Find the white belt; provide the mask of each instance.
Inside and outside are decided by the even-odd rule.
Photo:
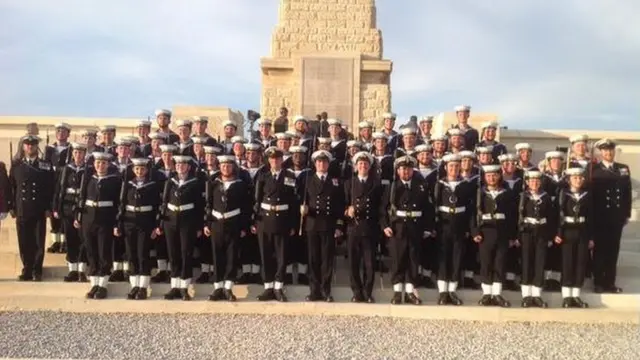
[[[153,211],[153,206],[149,205],[147,206],[143,206],[135,207],[137,206],[126,205],[126,210],[132,212],[149,212]]]
[[[175,212],[179,212],[194,209],[195,207],[194,203],[189,204],[179,205],[168,204],[167,207],[170,210]]]
[[[466,207],[453,207],[443,206],[439,206],[438,209],[441,212],[455,214],[462,213],[466,211]]]
[[[86,206],[93,207],[99,207],[97,208],[104,207],[112,207],[114,206],[114,202],[112,201],[100,201],[86,200],[85,203]]]
[[[530,217],[525,217],[523,221],[525,222],[523,223],[538,225],[546,224],[548,219],[544,218],[539,219]]]
[[[564,217],[564,221],[567,223],[584,223],[586,220],[586,218],[584,217]]]
[[[482,220],[502,220],[506,219],[506,218],[505,214],[501,213],[497,213],[493,214],[482,214]]]
[[[236,209],[231,211],[223,213],[215,211],[215,210],[212,211],[212,215],[216,218],[221,220],[222,219],[228,219],[236,216],[240,214],[241,212],[241,210],[240,209]]]
[[[422,211],[405,211],[399,210],[397,211],[396,212],[396,216],[401,217],[414,218],[421,217],[422,215]]]
[[[261,208],[268,211],[284,211],[289,209],[289,205],[288,204],[278,205],[272,205],[265,203],[261,203]]]
[[[74,188],[66,188],[66,193],[69,194],[77,194],[78,192],[78,190]]]

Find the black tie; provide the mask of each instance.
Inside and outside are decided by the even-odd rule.
[[[273,174],[273,178],[275,182],[277,182],[278,176],[277,174]]]
[[[409,183],[405,183],[405,187],[408,192],[410,190],[410,186]]]
[[[365,179],[361,179],[361,183],[364,185],[366,182],[366,180]]]
[[[326,182],[325,181],[325,176],[323,175],[322,174],[321,178],[320,178],[322,183]]]

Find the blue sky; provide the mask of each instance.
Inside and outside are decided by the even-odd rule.
[[[640,131],[640,28],[637,24],[640,1],[618,0],[573,0],[551,1],[527,0],[378,0],[378,25],[383,31],[385,57],[395,61],[392,79],[393,111],[404,117],[451,110],[454,105],[467,102],[477,111],[499,113],[502,122],[512,128],[577,128]],[[244,112],[249,108],[259,108],[260,80],[259,57],[269,55],[271,33],[277,22],[278,0],[195,0],[185,1],[151,0],[126,1],[70,0],[0,0],[0,115],[21,115],[147,117],[155,108],[181,104],[229,106]]]

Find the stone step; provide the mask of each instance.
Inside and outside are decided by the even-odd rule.
[[[621,241],[620,251],[636,252],[640,252],[640,238],[623,238]]]

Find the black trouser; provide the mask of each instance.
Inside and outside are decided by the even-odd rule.
[[[125,262],[127,258],[127,249],[125,241],[117,241],[117,240],[113,242],[113,250],[112,248],[113,253],[112,256],[113,262]]]
[[[420,253],[420,243],[423,237],[423,229],[417,226],[409,225],[403,225],[400,223],[392,227],[394,235],[390,241],[389,248],[392,261],[390,272],[391,272],[391,280],[392,284],[404,284],[406,283],[414,285],[416,284]]]
[[[109,276],[112,264],[113,246],[113,234],[114,224],[110,223],[106,224],[102,224],[88,219],[83,219],[81,227],[82,239],[83,237],[89,265],[89,276]]]
[[[84,245],[81,236],[81,231],[73,226],[74,219],[71,214],[64,214],[62,221],[62,225],[64,232],[67,249],[66,258],[67,263],[74,263],[87,262],[86,252],[84,249]]]
[[[439,228],[437,239],[438,239],[438,264],[437,279],[442,281],[453,282],[457,282],[460,278],[460,274],[461,264],[464,254],[466,238],[465,234],[458,229],[450,225],[446,225]],[[434,241],[436,240],[427,239],[425,241]]]
[[[288,249],[289,253],[287,256],[287,266],[295,263],[300,264],[308,264],[308,244],[307,242],[308,236],[305,231],[302,236],[297,233],[290,237]]]
[[[150,276],[152,266],[150,258],[150,251],[152,244],[151,235],[155,228],[155,224],[153,220],[145,222],[125,222],[124,227],[124,239],[126,246],[127,261],[129,262],[129,271],[130,275],[135,275]]]
[[[235,282],[237,271],[236,259],[237,261],[237,244],[240,238],[240,231],[235,227],[232,229],[224,228],[224,232],[213,231],[209,242],[212,249],[212,253],[213,263],[215,270],[214,272],[215,282],[230,281]]]
[[[203,235],[196,240],[195,246],[198,250],[199,255],[197,263],[201,264],[205,264],[212,265],[214,261],[213,254],[212,243],[210,239]]]
[[[61,220],[62,219],[56,219],[55,217],[51,216],[50,219],[51,231],[49,232],[56,234],[62,234],[63,232],[63,224]]]
[[[167,242],[168,255],[171,267],[171,277],[185,280],[193,278],[193,253],[196,240],[196,236],[199,228],[194,222],[184,221],[179,222],[164,222],[164,231]],[[196,216],[194,214],[189,216]]]
[[[283,234],[260,232],[258,234],[262,266],[261,268],[262,278],[264,283],[270,283],[275,281],[279,282],[283,282],[286,269],[286,258],[285,260],[286,248],[285,250],[287,236]]]
[[[583,286],[586,273],[587,262],[589,254],[587,233],[579,226],[572,226],[567,228],[563,229],[561,237],[563,240],[561,247],[562,255],[562,287],[568,287],[579,288]]]
[[[516,275],[520,274],[520,269],[522,268],[521,263],[521,258],[522,252],[518,247],[514,246],[513,247],[509,247],[505,256],[505,271],[509,273]]]
[[[163,233],[162,235],[157,237],[154,242],[153,247],[156,251],[156,259],[159,260],[168,260],[168,253],[166,237]]]
[[[35,216],[25,217],[20,217],[16,218],[16,225],[18,240],[19,250],[23,267],[22,273],[26,276],[31,276],[35,274],[41,275],[43,270],[44,252],[46,233],[46,216],[42,213]]]
[[[619,253],[622,233],[624,224],[622,223],[612,224],[597,224],[595,227],[593,257],[594,286],[611,287],[616,285],[617,264]]]
[[[432,271],[432,273],[437,274],[439,266],[439,258],[440,246],[439,241],[440,235],[437,235],[436,239],[432,238],[425,239],[421,247],[421,256],[420,254],[422,268]]]
[[[478,272],[479,268],[478,253],[479,255],[479,244],[474,241],[471,236],[465,236],[464,244],[463,265],[463,270],[467,271]]]
[[[310,292],[313,294],[321,294],[327,296],[331,294],[331,286],[335,257],[335,253],[336,241],[334,235],[334,231],[311,231],[306,234],[307,238],[308,254],[308,272]]]
[[[362,236],[350,232],[347,239],[347,246],[350,275],[350,285],[354,294],[360,294],[369,298],[372,294],[375,276],[374,265],[376,253],[377,236]],[[364,267],[361,275],[361,263]]]
[[[480,275],[482,284],[503,283],[505,272],[505,258],[508,248],[508,240],[500,227],[489,225],[484,225],[482,229],[483,238],[479,246],[480,264]]]
[[[261,263],[260,258],[260,248],[258,242],[257,236],[249,233],[245,237],[240,239],[237,247],[239,252],[240,265],[247,265],[254,264],[258,265]]]
[[[544,270],[547,250],[549,238],[541,231],[534,229],[526,231],[520,233],[522,270],[521,281],[521,285],[530,285],[538,287],[542,287],[544,283]]]

